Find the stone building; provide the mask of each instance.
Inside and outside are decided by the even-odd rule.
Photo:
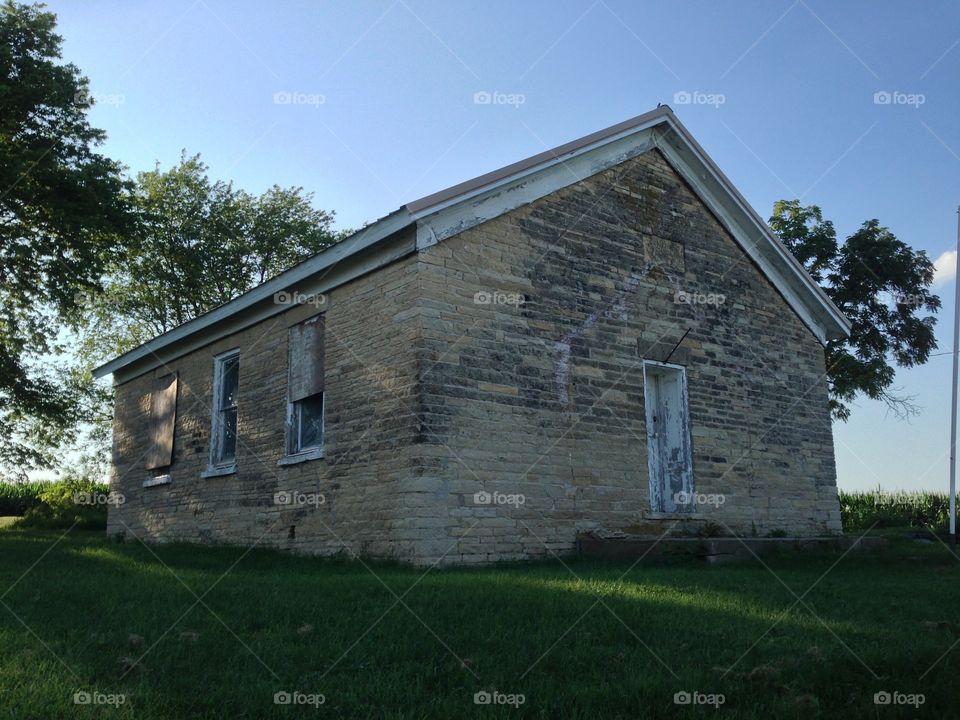
[[[108,531],[153,539],[257,544],[314,553],[388,556],[419,563],[477,563],[571,551],[580,532],[604,535],[716,532],[763,536],[775,531],[808,536],[841,532],[823,342],[848,333],[848,322],[666,107],[659,109],[404,206],[354,235],[233,300],[101,366],[96,375],[112,374],[116,392],[112,484],[126,502],[110,508]]]

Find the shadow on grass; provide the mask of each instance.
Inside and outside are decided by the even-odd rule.
[[[920,679],[958,637],[956,613],[942,602],[960,588],[957,573],[936,547],[898,547],[886,556],[849,556],[824,576],[838,555],[775,558],[768,570],[756,562],[713,567],[677,562],[641,564],[570,559],[429,571],[392,563],[367,563],[296,556],[273,550],[175,544],[144,547],[137,542],[111,543],[98,534],[25,531],[0,531],[0,615],[4,707],[23,717],[99,717],[105,708],[72,705],[73,693],[81,689],[124,694],[127,702],[114,710],[117,717],[289,717],[315,708],[273,705],[275,692],[323,693],[325,713],[345,717],[452,717],[477,716],[584,717],[693,717],[713,708],[674,705],[674,692],[724,693],[724,708],[740,717],[805,717],[819,710],[827,716],[876,717],[873,694],[882,690],[926,693],[924,711],[953,709],[951,655]],[[525,695],[520,707],[474,705],[474,693],[483,690]]]

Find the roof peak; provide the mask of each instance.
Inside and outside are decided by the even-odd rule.
[[[531,169],[596,144],[649,125],[653,121],[667,117],[676,118],[669,106],[661,104],[655,109],[518,161],[446,188],[405,204],[403,208],[412,213],[419,213],[424,210],[440,204],[447,200],[467,194],[473,190],[489,185],[499,180]]]

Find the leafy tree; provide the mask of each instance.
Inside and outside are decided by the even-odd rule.
[[[52,465],[48,450],[71,438],[82,412],[83,389],[65,371],[50,369],[51,358],[63,349],[54,330],[62,319],[78,310],[77,298],[99,289],[103,270],[122,253],[121,237],[133,223],[125,200],[125,185],[119,165],[93,150],[106,136],[88,123],[86,112],[91,104],[88,82],[73,64],[60,64],[62,39],[54,31],[56,19],[39,5],[23,5],[7,0],[0,11],[0,268],[0,432],[0,463],[7,472],[22,476],[30,469]]]
[[[814,205],[803,208],[798,200],[776,202],[769,223],[781,239],[852,323],[849,339],[831,340],[825,349],[833,417],[846,420],[850,415],[849,403],[860,393],[883,402],[901,417],[917,412],[911,398],[899,395],[893,386],[896,366],[909,367],[924,363],[937,346],[934,334],[935,318],[923,312],[935,313],[941,307],[940,298],[929,291],[934,275],[934,267],[924,251],[912,249],[874,219],[866,221],[840,245],[833,224],[823,219],[821,209]]]
[[[159,168],[137,175],[132,201],[140,219],[139,231],[130,240],[125,258],[111,268],[102,293],[92,297],[85,321],[85,336],[96,335],[103,358],[118,354],[220,305],[336,242],[341,235],[331,229],[334,214],[312,208],[312,195],[299,188],[272,187],[258,197],[234,188],[231,183],[210,180],[201,157],[183,155],[179,164],[166,172]]]
[[[110,268],[102,292],[91,296],[82,317],[77,353],[81,360],[78,376],[88,375],[91,368],[222,304],[338,241],[343,234],[332,230],[333,214],[312,208],[312,195],[299,188],[272,187],[258,197],[233,187],[231,183],[211,180],[199,155],[183,154],[177,166],[165,171],[160,168],[138,174],[131,200],[140,220],[138,231],[130,238],[125,257]],[[94,384],[88,386],[89,414],[93,426],[88,445],[96,451],[86,461],[103,458],[112,415],[110,387]]]

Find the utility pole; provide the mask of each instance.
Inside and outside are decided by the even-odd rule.
[[[949,506],[949,525],[950,545],[955,553],[957,544],[956,527],[956,469],[957,414],[958,394],[958,374],[960,374],[960,276],[955,271],[955,298],[954,317],[952,395],[951,420],[950,469]],[[957,265],[960,270],[960,207],[958,207],[957,244]]]

